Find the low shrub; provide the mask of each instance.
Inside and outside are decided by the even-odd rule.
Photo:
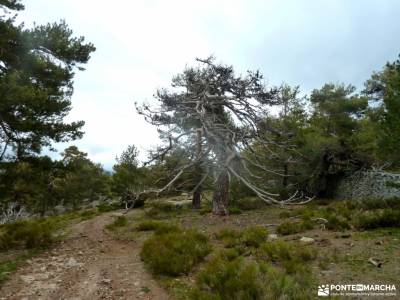
[[[128,222],[127,218],[124,216],[118,216],[112,223],[107,225],[106,228],[110,230],[115,230],[117,228],[126,226]]]
[[[393,198],[381,199],[365,199],[361,201],[357,201],[356,204],[359,209],[367,210],[386,209],[390,209],[388,208],[395,209],[399,209],[400,207],[400,198],[396,197],[391,197]]]
[[[182,230],[178,225],[165,223],[161,223],[159,227],[155,229],[155,234],[159,235],[174,232],[179,232]]]
[[[240,233],[237,231],[232,229],[226,228],[222,229],[219,232],[215,233],[215,235],[216,239],[221,240],[223,240],[229,238],[236,238],[240,237]]]
[[[285,210],[286,211],[281,211],[283,212],[279,213],[279,218],[284,219],[292,217],[293,215],[291,211]]]
[[[388,187],[391,188],[400,189],[400,182],[398,181],[388,181],[384,184]]]
[[[310,275],[306,274],[299,278],[288,275],[264,262],[247,260],[242,257],[238,257],[234,259],[227,259],[220,255],[218,255],[209,261],[203,270],[198,274],[196,282],[196,287],[191,294],[191,299],[202,300],[217,299],[221,300],[242,299],[250,299],[254,300],[269,299],[310,299],[307,290],[314,284]]]
[[[204,269],[197,275],[197,289],[194,290],[191,296],[192,299],[219,299],[223,300],[240,299],[263,299],[266,294],[265,277],[261,270],[259,265],[255,262],[249,262],[240,257],[233,260],[226,260],[220,256],[216,256],[208,262]]]
[[[282,223],[276,228],[276,231],[278,234],[285,235],[295,234],[303,231],[301,227],[299,222],[291,222],[287,221]]]
[[[111,203],[113,204],[106,203],[102,203],[97,206],[98,211],[102,213],[117,210],[121,208],[121,205],[118,203]]]
[[[55,241],[54,234],[56,227],[52,222],[43,219],[41,220],[30,220],[18,221],[13,223],[7,224],[0,226],[0,250],[6,250],[16,248],[24,247],[29,249],[38,248],[47,248]]]
[[[316,216],[316,212],[317,212],[315,205],[309,204],[307,205],[309,206],[299,209],[297,212],[301,219],[304,220],[308,221],[312,219],[311,218]],[[294,214],[296,212],[295,210]]]
[[[167,218],[174,215],[177,215],[182,213],[184,209],[188,207],[188,203],[183,201],[181,205],[177,200],[176,202],[170,201],[160,200],[162,201],[155,201],[148,204],[146,204],[145,214],[147,217],[160,219]]]
[[[348,221],[335,215],[331,215],[327,217],[327,221],[329,221],[325,224],[325,228],[329,230],[340,231],[347,230],[351,228],[351,227]]]
[[[162,200],[160,201],[155,201],[150,204],[151,207],[163,212],[167,212],[180,211],[185,208],[187,208],[191,206],[191,202],[183,201],[168,201]]]
[[[176,232],[181,230],[177,225],[173,224],[169,224],[165,222],[151,220],[147,220],[140,223],[135,228],[139,231],[155,231],[156,234],[161,234],[171,232]]]
[[[239,244],[239,241],[241,234],[240,232],[232,229],[223,229],[216,233],[215,235],[216,239],[221,241],[224,243],[225,247],[229,247],[227,248],[233,247]]]
[[[89,209],[91,210],[86,210],[82,212],[79,214],[81,218],[81,220],[88,220],[93,218],[99,215],[99,212],[95,209]]]
[[[260,226],[250,226],[252,227],[248,227],[241,232],[240,241],[240,242],[246,246],[251,247],[258,247],[266,240],[268,236],[268,232],[264,227]]]
[[[257,252],[257,257],[260,259],[272,262],[284,268],[288,274],[311,273],[309,266],[305,263],[316,259],[317,255],[317,250],[309,245],[297,245],[293,243],[290,243],[280,240],[272,242],[267,242],[261,245],[261,246]]]
[[[281,240],[276,241],[263,243],[257,252],[258,256],[269,261],[276,262],[288,261],[288,260],[304,262],[310,261],[315,259],[317,255],[316,249],[310,245],[302,245],[291,243]]]
[[[199,212],[200,214],[201,215],[205,215],[211,213],[212,211],[211,207],[204,207],[202,208],[201,208]]]
[[[151,220],[147,220],[140,223],[136,226],[136,229],[139,231],[151,231],[157,229],[158,227],[163,225],[165,223],[158,221]]]
[[[237,215],[242,213],[241,209],[236,207],[232,207],[228,208],[228,210],[229,214],[233,215]]]
[[[267,240],[268,234],[268,230],[261,226],[250,226],[241,231],[237,231],[232,229],[223,229],[216,233],[215,236],[217,240],[221,240],[227,248],[237,247],[237,251],[242,252],[239,246],[252,247],[256,248],[261,244]]]
[[[163,275],[176,276],[182,274],[186,274],[192,270],[192,268],[200,262],[210,253],[211,249],[208,239],[205,235],[193,230],[186,231],[171,232],[152,236],[144,243],[140,254],[141,258],[155,275]]]
[[[321,214],[323,217],[328,219],[333,216],[336,217],[340,216],[341,219],[351,220],[355,213],[356,212],[354,211],[359,209],[356,201],[335,201],[330,205],[321,210]]]
[[[276,228],[276,232],[282,235],[287,235],[294,234],[302,232],[313,229],[314,225],[311,220],[304,220],[300,222],[292,222],[286,221],[282,223]]]
[[[266,207],[266,203],[264,201],[257,197],[245,197],[247,198],[242,198],[235,201],[235,206],[240,209],[243,210],[252,210],[259,209],[265,207]]]
[[[373,211],[375,212],[370,212],[359,215],[358,219],[356,221],[356,227],[359,229],[369,230],[373,229],[380,228],[400,227],[400,210],[385,209],[385,210],[379,212]]]
[[[219,252],[218,255],[222,257],[224,259],[230,261],[235,259],[240,256],[241,253],[236,249],[232,248],[227,248],[229,249],[224,249]]]

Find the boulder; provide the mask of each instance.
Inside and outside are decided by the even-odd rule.
[[[312,238],[308,237],[303,237],[300,239],[300,243],[301,242],[305,244],[311,244],[315,242],[316,241]]]

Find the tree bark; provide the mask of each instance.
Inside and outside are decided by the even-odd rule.
[[[224,169],[218,176],[213,196],[213,206],[212,210],[213,214],[218,215],[228,215],[229,192],[229,177],[228,172]]]
[[[193,209],[200,209],[201,207],[201,197],[202,187],[200,186],[194,191],[192,201],[192,205]]]
[[[201,203],[201,199],[202,187],[200,184],[195,191],[194,190],[192,201],[192,205],[193,209],[200,209]],[[197,138],[196,145],[197,151],[196,155],[198,160],[201,156],[202,152],[202,129],[197,129]],[[203,175],[203,171],[201,166],[201,162],[199,160],[195,166],[195,185],[196,185],[201,182]]]

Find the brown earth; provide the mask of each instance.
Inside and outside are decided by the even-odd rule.
[[[144,269],[139,256],[140,245],[134,241],[121,241],[114,239],[103,227],[112,222],[116,213],[108,213],[80,223],[73,225],[69,237],[50,251],[27,261],[27,265],[13,274],[0,290],[0,299],[18,299],[22,300],[45,299],[154,299],[169,299],[168,295]]]

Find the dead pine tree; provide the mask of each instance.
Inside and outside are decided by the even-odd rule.
[[[257,175],[254,171],[277,173],[262,164],[262,160],[252,146],[256,143],[258,148],[263,147],[268,153],[270,142],[259,128],[266,128],[259,125],[272,105],[278,105],[278,88],[267,89],[262,76],[258,71],[254,72],[248,71],[245,76],[236,75],[232,66],[216,64],[214,57],[205,59],[197,59],[198,67],[188,67],[180,74],[172,78],[172,89],[159,89],[154,97],[158,100],[158,105],[152,106],[146,104],[136,105],[138,113],[144,116],[146,121],[157,127],[164,144],[152,152],[150,161],[162,158],[176,147],[185,147],[192,150],[187,164],[181,167],[173,178],[164,188],[158,190],[144,191],[160,193],[172,187],[175,181],[185,172],[191,169],[195,171],[196,185],[192,191],[194,207],[199,207],[202,185],[208,178],[214,182],[213,206],[213,213],[217,215],[226,215],[228,211],[230,181],[233,176],[250,189],[260,198],[270,204],[287,204],[299,200],[295,195],[285,200],[278,200],[279,195],[269,192],[267,187],[260,184]]]

